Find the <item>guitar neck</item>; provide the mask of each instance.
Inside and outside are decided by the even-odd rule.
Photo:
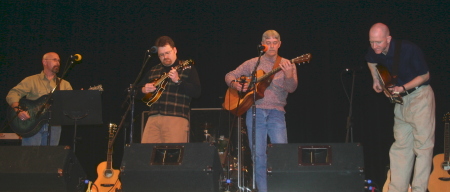
[[[155,83],[155,86],[159,86],[169,77],[169,73],[167,73],[163,74]],[[173,68],[176,70],[178,70],[179,67],[180,69],[181,65],[178,65]]]
[[[257,79],[257,83],[262,81],[266,79],[272,75],[280,71],[281,69],[282,68],[278,67],[274,69],[258,78]]]
[[[444,161],[449,161],[450,148],[449,143],[450,145],[450,133],[449,122],[447,121],[445,122],[444,139]]]
[[[258,78],[257,77],[257,82],[263,81],[264,80],[274,74],[280,71],[281,69],[281,67],[278,67],[274,69],[265,74]],[[290,62],[290,64],[295,64],[296,57],[295,59],[291,59]]]
[[[108,169],[112,169],[112,157],[113,151],[111,147],[109,150],[108,148],[107,159],[107,163],[106,168]]]

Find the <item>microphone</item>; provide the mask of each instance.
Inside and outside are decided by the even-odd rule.
[[[79,54],[73,54],[75,55],[71,55],[70,58],[71,59],[74,61],[81,61],[82,60],[82,56]]]
[[[345,68],[344,70],[345,72],[358,71],[362,70],[364,68],[361,66],[356,66],[358,67],[349,68]]]
[[[146,50],[151,54],[157,53],[158,49],[158,47],[157,46],[153,46],[149,49],[151,50]]]
[[[268,46],[263,44],[264,45],[258,45],[257,48],[258,51],[265,52],[268,50]]]

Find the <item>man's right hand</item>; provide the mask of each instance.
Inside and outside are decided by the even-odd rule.
[[[143,87],[142,88],[142,92],[145,94],[152,92],[154,92],[156,90],[156,86],[155,88],[154,83],[148,83]]]
[[[379,93],[383,91],[383,89],[379,83],[378,81],[374,81],[373,85],[373,89],[378,93]]]
[[[247,83],[242,84],[239,82],[232,82],[231,85],[231,87],[239,91],[240,92],[247,92],[249,84]]]

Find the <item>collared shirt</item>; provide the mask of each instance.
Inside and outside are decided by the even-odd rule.
[[[419,47],[411,42],[406,40],[402,40],[398,73],[397,85],[401,86],[409,82],[416,77],[422,75],[426,74],[429,70],[422,51]],[[393,39],[389,46],[388,52],[386,55],[382,54],[376,54],[370,46],[366,55],[366,61],[370,63],[375,63],[384,65],[392,74],[395,48],[398,41]],[[429,84],[429,80],[422,85],[425,85]]]
[[[298,84],[296,68],[294,68],[294,73],[293,78],[289,79],[285,78],[284,72],[280,71],[274,75],[273,79],[269,86],[265,89],[263,98],[256,101],[256,107],[263,109],[275,109],[279,111],[285,112],[284,107],[287,103],[287,99],[288,93],[293,93],[296,89]],[[242,76],[251,76],[251,75],[258,60],[258,57],[256,57],[246,61],[234,70],[226,74],[225,79],[226,83],[229,85],[232,80],[236,80]],[[273,68],[275,61],[271,60],[265,56],[262,56],[257,70],[262,70],[266,73],[270,72]],[[287,59],[283,58],[281,62]]]
[[[21,81],[18,85],[12,88],[9,92],[6,98],[7,103],[10,105],[15,102],[19,102],[22,97],[26,96],[27,99],[31,100],[35,100],[39,98],[44,95],[49,94],[56,86],[56,78],[52,79],[51,81],[46,78],[44,73],[42,70],[41,73],[27,77]],[[67,81],[63,80],[60,84],[60,90],[72,90],[71,84]]]

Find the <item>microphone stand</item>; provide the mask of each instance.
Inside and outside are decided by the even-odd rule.
[[[147,50],[146,54],[145,52],[145,61],[144,61],[141,69],[136,79],[132,85],[131,83],[128,89],[128,95],[125,100],[124,104],[129,97],[129,104],[127,109],[122,117],[120,124],[118,125],[117,132],[119,132],[123,126],[123,124],[128,113],[130,110],[130,129],[129,140],[129,144],[133,143],[134,123],[135,96],[136,96],[136,85],[140,79],[148,61],[150,60],[151,56],[150,50]],[[117,135],[118,134],[115,134],[113,139],[112,140],[111,145],[113,144]],[[126,127],[124,136],[126,142]]]
[[[347,118],[347,122],[346,129],[347,130],[345,143],[348,143],[349,141],[349,136],[352,144],[353,142],[353,131],[352,114],[353,96],[354,88],[354,84],[355,80],[356,72],[357,71],[353,70],[352,77],[352,85],[350,99],[349,110],[349,114]]]
[[[257,83],[256,72],[258,66],[259,66],[261,57],[264,53],[264,51],[260,50],[258,59],[251,76],[252,76],[249,87],[253,88],[253,95],[252,114],[252,158],[253,162],[252,167],[252,178],[253,176],[252,183],[252,191],[255,191],[256,189],[256,140],[256,81]]]
[[[60,85],[62,81],[65,77],[69,69],[71,69],[74,65],[75,64],[73,60],[69,63],[71,64],[66,66],[60,80],[57,79],[58,77],[55,72],[56,83],[57,82],[56,86],[49,94],[49,96],[44,104],[49,109],[48,112],[49,116],[48,117],[47,124],[48,122],[47,131],[47,146],[50,146],[51,142],[51,128],[52,128],[51,124],[52,114],[51,109],[52,103],[49,102],[53,101],[52,95],[57,88],[61,86]],[[67,60],[66,64],[67,64],[70,59],[74,57],[72,56]],[[75,147],[75,142],[74,144],[74,149]]]

